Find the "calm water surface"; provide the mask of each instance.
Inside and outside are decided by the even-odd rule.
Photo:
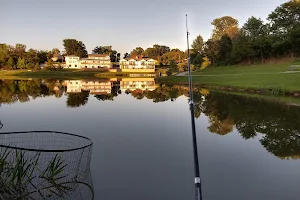
[[[0,80],[0,119],[3,125],[1,132],[15,131],[48,130],[67,132],[87,136],[93,140],[93,148],[91,170],[96,199],[107,200],[132,199],[154,200],[183,200],[194,199],[194,184],[192,142],[187,88],[180,86],[159,86],[151,79],[143,79],[63,81],[58,82],[53,80],[14,81]],[[207,200],[217,200],[221,199],[236,200],[270,199],[275,200],[294,200],[300,198],[300,107],[272,101],[267,101],[254,97],[245,97],[240,95],[220,93],[195,88],[195,100],[197,104],[195,113],[198,138],[200,166],[202,181],[203,198]]]

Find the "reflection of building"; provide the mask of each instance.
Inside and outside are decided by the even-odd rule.
[[[72,55],[68,56],[65,56],[66,65],[65,66],[66,68],[81,69],[103,69],[107,68],[108,70],[111,66],[111,63],[109,55],[103,54],[90,54],[89,53],[88,58],[81,58],[77,56]]]
[[[68,81],[64,81],[64,83],[67,87],[67,88],[66,92],[69,93],[77,93],[81,92],[81,86],[82,88],[81,82],[83,81],[77,80],[66,80]]]
[[[108,70],[111,66],[110,56],[105,54],[90,54],[89,53],[88,58],[84,58],[80,59],[80,64],[81,68],[86,69],[102,69],[107,68]]]
[[[137,57],[135,58],[121,59],[120,62],[120,68],[122,71],[123,72],[155,72],[155,60],[154,60],[150,58],[141,57]]]
[[[100,81],[82,80],[67,80],[69,81],[65,81],[64,85],[68,86],[67,87],[66,93],[79,93],[82,91],[88,91],[92,94],[111,94],[112,84],[110,81]]]
[[[138,89],[143,90],[150,90],[150,91],[154,90],[156,86],[155,87],[155,82],[154,78],[123,78],[120,82],[120,86],[121,90],[134,90]]]
[[[68,55],[70,56],[65,56],[66,65],[64,66],[67,68],[80,69],[80,57],[73,55]]]
[[[92,94],[109,94],[111,93],[112,85],[110,81],[105,82],[97,81],[84,81],[83,79],[82,84],[82,88],[80,88],[84,91],[88,91]]]

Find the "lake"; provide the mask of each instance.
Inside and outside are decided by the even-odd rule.
[[[194,199],[194,175],[191,125],[188,101],[188,87],[176,85],[158,85],[152,77],[115,79],[81,80],[58,81],[54,80],[0,80],[0,119],[3,126],[0,132],[42,130],[67,132],[88,137],[93,141],[91,164],[91,173],[95,195],[95,199],[108,200],[130,199],[157,200],[181,200]],[[221,199],[236,200],[267,200],[294,200],[300,198],[300,107],[296,99],[289,101],[278,101],[274,98],[261,98],[261,96],[225,93],[199,88],[194,88],[195,111],[203,200],[217,200]]]

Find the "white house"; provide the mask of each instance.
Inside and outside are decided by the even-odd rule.
[[[120,59],[120,68],[122,71],[123,72],[155,72],[155,60],[150,58],[142,57],[138,57],[134,58]]]
[[[72,55],[68,55],[70,56],[65,56],[65,61],[66,63],[65,68],[80,69],[81,69],[80,64],[80,57],[78,56]]]
[[[81,58],[80,61],[80,65],[82,69],[110,69],[111,67],[111,65],[110,56],[106,54],[90,54],[89,53],[88,58]]]

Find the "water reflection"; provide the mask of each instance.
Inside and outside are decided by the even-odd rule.
[[[300,107],[298,106],[285,104],[256,97],[251,97],[226,93],[212,92],[208,90],[199,88],[194,88],[195,113],[195,117],[198,118],[202,115],[207,116],[210,125],[207,128],[210,132],[224,136],[236,130],[246,140],[253,138],[260,135],[260,142],[265,148],[269,152],[282,159],[296,159],[300,158],[300,123],[298,123],[300,116]],[[150,99],[155,103],[167,101],[176,101],[177,97],[184,96],[188,97],[188,87],[179,85],[157,85],[154,78],[115,78],[113,79],[81,80],[68,80],[64,81],[35,79],[30,81],[26,80],[4,80],[0,81],[0,103],[5,104],[10,104],[16,102],[26,102],[32,99],[50,96],[54,96],[59,98],[65,95],[67,107],[74,108],[87,105],[89,98],[95,98],[100,101],[112,101],[116,97],[123,92],[138,100],[145,99]]]

